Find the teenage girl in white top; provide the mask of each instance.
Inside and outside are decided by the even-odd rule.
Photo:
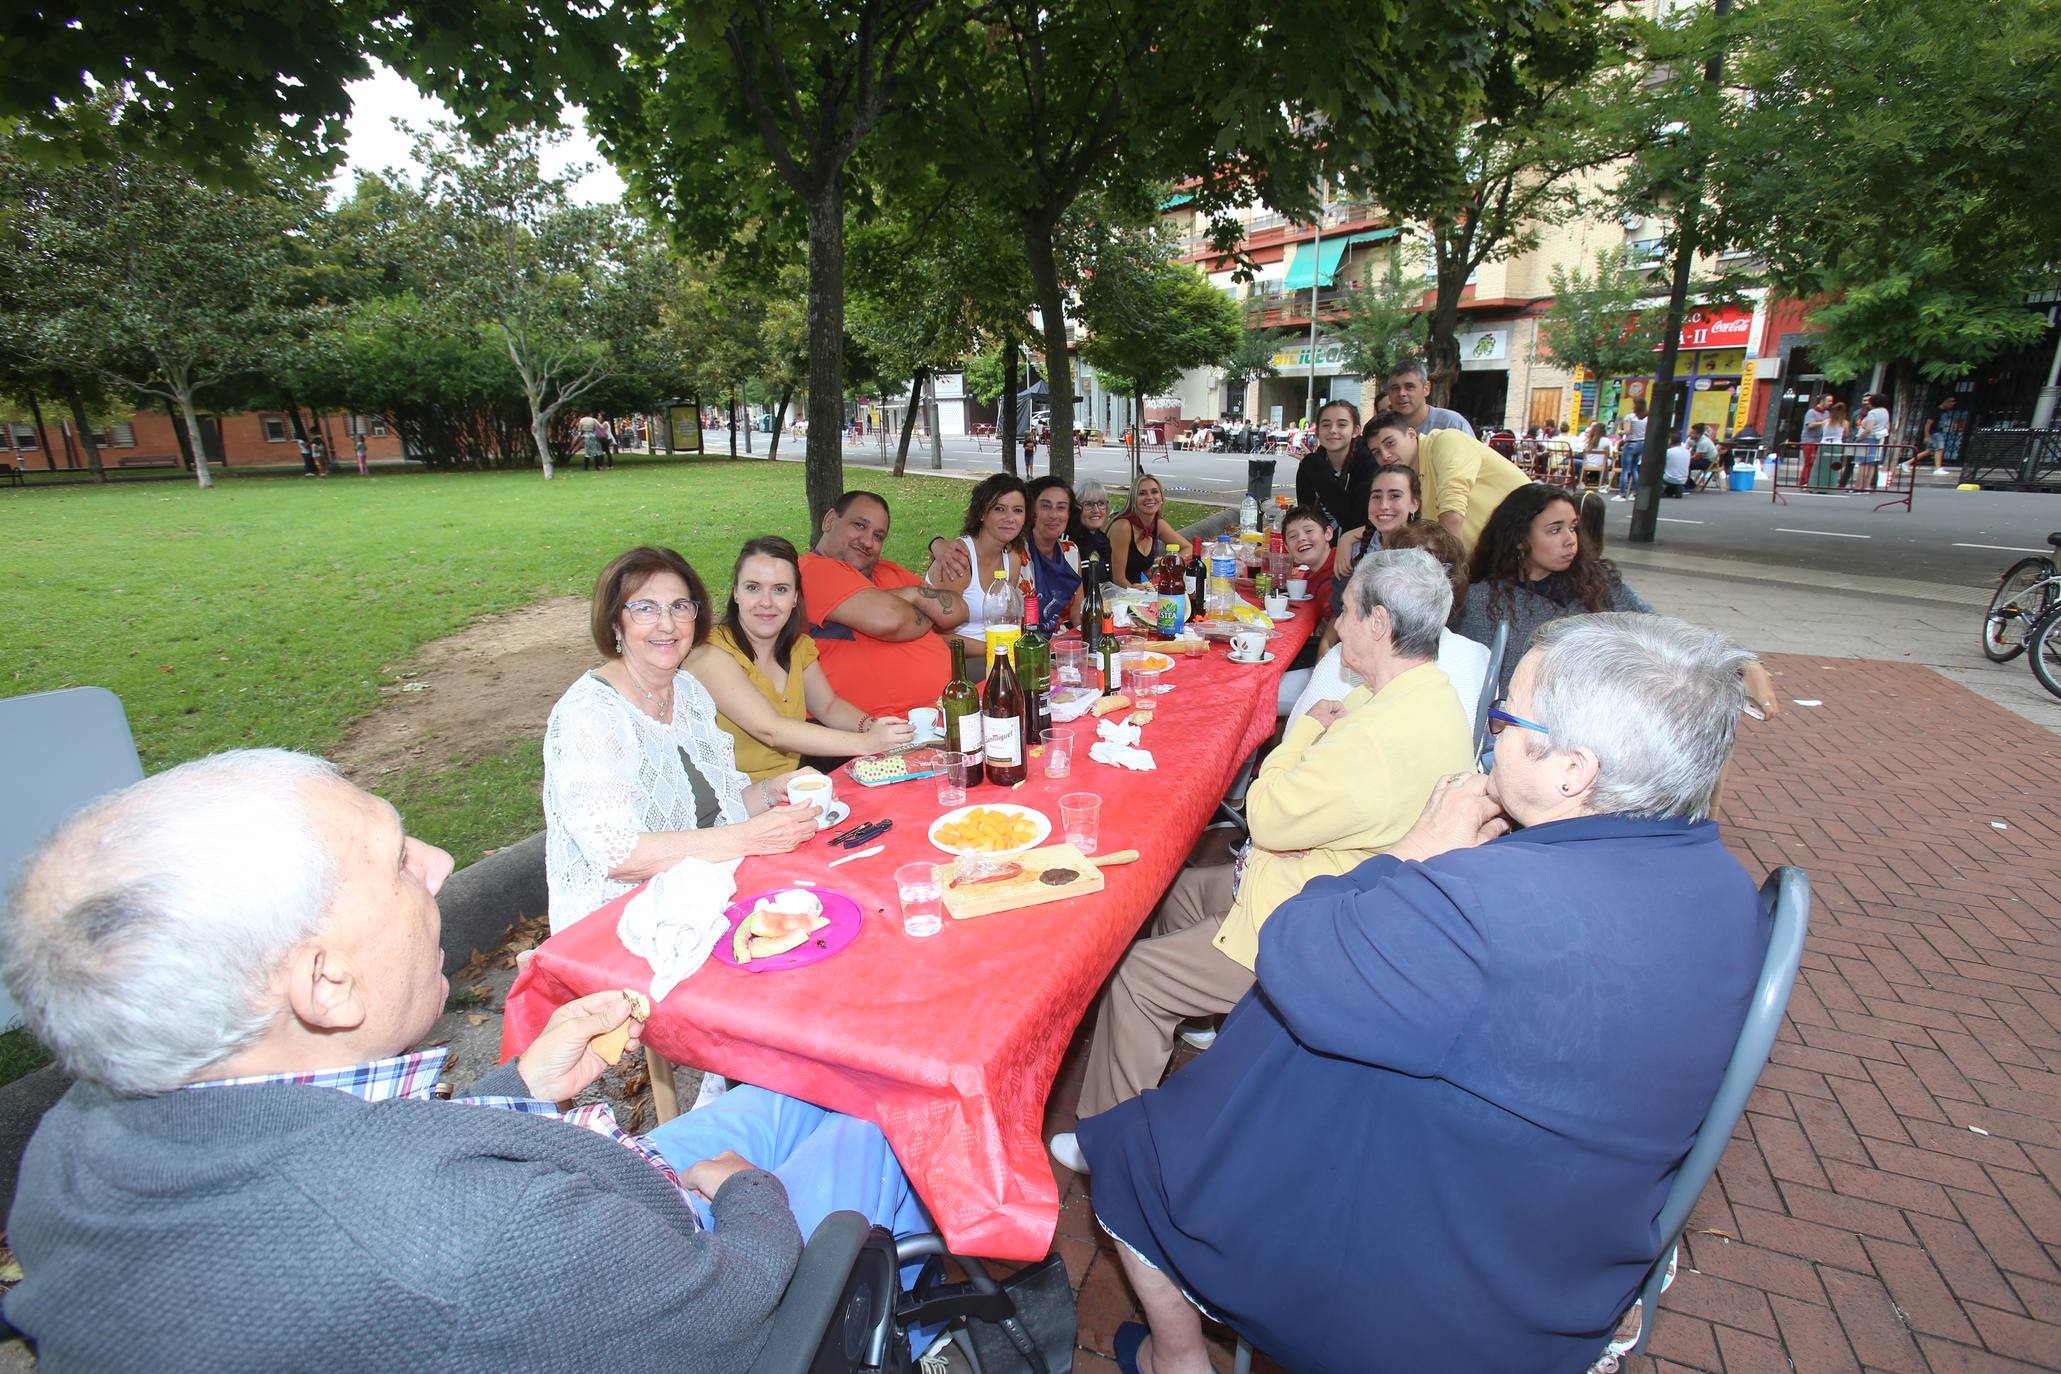
[[[1021,542],[1027,519],[1026,487],[1021,480],[1003,472],[988,477],[973,488],[959,541],[967,553],[970,569],[967,582],[951,588],[965,595],[970,614],[955,632],[977,644],[984,644],[988,621],[984,594],[997,570],[1002,570],[1010,598],[1009,623],[1015,623],[1022,611],[1014,590],[1025,568]],[[984,665],[984,655],[968,654],[969,672],[978,672]]]

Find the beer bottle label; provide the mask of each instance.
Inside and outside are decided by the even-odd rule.
[[[957,735],[952,747],[958,751],[977,754],[981,752],[983,739],[982,722],[983,718],[978,712],[970,712],[956,719]]]
[[[1022,761],[1022,728],[1020,719],[1011,717],[986,717],[983,726],[986,757],[988,762],[1003,766],[1014,766]]]

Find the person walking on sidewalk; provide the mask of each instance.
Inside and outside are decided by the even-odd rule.
[[[1626,501],[1636,488],[1648,422],[1646,403],[1644,396],[1634,399],[1631,412],[1620,417],[1621,457],[1619,472],[1618,492],[1611,499],[1615,501]]]

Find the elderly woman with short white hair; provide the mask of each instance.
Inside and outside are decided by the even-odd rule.
[[[1220,1318],[1283,1366],[1308,1374],[1587,1368],[1603,1351],[1661,1245],[1657,1212],[1719,1083],[1740,1028],[1768,940],[1753,881],[1723,846],[1709,812],[1743,706],[1745,651],[1721,636],[1659,615],[1605,614],[1562,619],[1540,628],[1491,724],[1504,735],[1491,774],[1445,778],[1408,835],[1346,875],[1314,880],[1276,909],[1260,933],[1256,988],[1232,1012],[1210,1051],[1159,1088],[1080,1123],[1077,1140],[1094,1175],[1094,1203],[1151,1325],[1120,1328],[1114,1342],[1119,1368],[1198,1374],[1210,1369],[1197,1308]]]

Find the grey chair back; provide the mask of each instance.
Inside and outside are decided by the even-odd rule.
[[[1713,1174],[1763,1070],[1785,1014],[1804,948],[1809,916],[1810,882],[1804,870],[1784,865],[1769,876],[1760,889],[1761,911],[1772,911],[1772,930],[1762,970],[1739,1036],[1716,1095],[1699,1128],[1694,1143],[1672,1182],[1658,1221],[1664,1245],[1641,1287],[1642,1320],[1639,1340],[1630,1353],[1643,1352],[1655,1324],[1658,1302],[1690,1213]]]
[[[1509,622],[1501,622],[1496,626],[1491,645],[1488,666],[1474,711],[1473,749],[1475,758],[1479,760],[1487,737],[1488,711],[1499,696],[1499,683],[1508,645],[1509,633]]]
[[[143,778],[143,771],[121,702],[111,691],[96,687],[81,687],[0,699],[0,759],[6,759],[5,786],[0,788],[0,892],[11,887],[18,867],[64,820],[93,800]],[[0,988],[0,1030],[20,1023],[20,1011]]]

